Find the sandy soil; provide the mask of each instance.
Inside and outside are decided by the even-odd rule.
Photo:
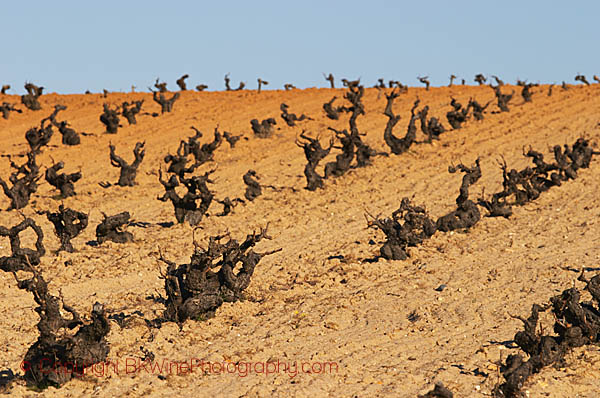
[[[479,155],[483,176],[471,190],[473,195],[501,190],[500,154],[515,168],[529,163],[521,154],[526,145],[546,153],[551,145],[570,143],[583,135],[599,143],[600,85],[562,90],[555,86],[553,97],[546,96],[547,86],[534,90],[533,104],[514,97],[510,113],[488,114],[483,122],[470,121],[461,130],[449,132],[432,145],[415,145],[403,156],[378,157],[371,167],[353,170],[316,193],[304,190],[304,152],[293,143],[296,135],[304,129],[328,142],[327,126],[347,129],[347,115],[335,123],[326,118],[321,108],[334,94],[342,104],[343,90],[319,89],[284,91],[184,92],[171,113],[158,117],[138,116],[138,125],[121,127],[117,135],[106,135],[99,119],[104,101],[115,105],[125,100],[145,99],[144,111],[160,111],[148,93],[41,96],[42,111],[11,115],[9,120],[0,119],[0,153],[21,155],[28,149],[23,134],[50,113],[56,103],[69,106],[58,118],[69,121],[76,130],[89,132],[79,147],[63,147],[58,131],[39,159],[44,167],[64,159],[67,171],[82,170],[83,179],[75,185],[78,195],[64,200],[64,205],[90,213],[90,226],[73,242],[78,252],[53,255],[59,244],[48,221],[34,210],[57,209],[56,191],[44,181],[23,214],[33,217],[43,227],[48,253],[40,264],[52,291],[86,315],[97,300],[114,313],[142,311],[148,319],[160,314],[163,308],[148,297],[163,293],[158,248],[172,261],[187,262],[192,251],[192,229],[188,224],[164,228],[155,223],[174,221],[172,205],[155,200],[163,191],[156,172],[165,154],[176,151],[179,140],[194,134],[190,126],[199,127],[208,142],[215,127],[247,136],[232,149],[225,143],[216,152],[215,197],[243,197],[242,174],[254,168],[266,184],[296,188],[300,190],[268,191],[252,203],[238,206],[230,217],[215,217],[222,207],[214,203],[198,234],[202,237],[227,232],[239,239],[268,223],[273,240],[259,243],[258,250],[284,249],[259,263],[244,302],[222,305],[214,318],[204,322],[187,321],[181,330],[174,324],[166,324],[159,330],[148,330],[142,317],[134,315],[128,327],[122,329],[112,320],[110,360],[119,365],[44,392],[48,396],[163,396],[171,392],[178,395],[259,397],[272,396],[316,397],[417,396],[440,380],[460,397],[487,396],[499,379],[497,361],[519,350],[509,343],[522,324],[511,315],[527,315],[533,303],[541,303],[574,284],[581,267],[600,268],[599,199],[600,166],[597,159],[574,180],[555,188],[515,212],[509,220],[485,218],[467,233],[439,233],[420,247],[411,249],[408,261],[365,262],[376,254],[384,235],[366,227],[365,212],[389,215],[407,195],[437,218],[453,209],[462,175],[446,172],[451,163],[471,164]],[[35,304],[30,294],[17,289],[11,274],[0,273],[1,300],[0,369],[20,373],[20,361],[37,336]],[[569,354],[566,368],[548,368],[531,378],[526,385],[531,397],[597,397],[600,349],[588,346]],[[411,104],[417,96],[445,123],[451,95],[466,105],[470,96],[483,103],[494,97],[490,88],[457,86],[451,88],[411,89],[395,101],[394,110],[403,116],[395,131],[405,134]],[[103,213],[114,214],[128,209],[135,220],[154,223],[146,228],[130,227],[136,242],[122,245],[107,243],[95,248],[89,245]],[[134,187],[101,189],[98,182],[118,180],[118,169],[109,166],[109,141],[128,162],[136,141],[145,141],[147,150]],[[384,151],[385,97],[368,88],[364,98],[366,114],[357,120],[367,142]],[[213,364],[213,370],[196,368],[191,372],[134,370],[131,364],[144,356],[140,347],[155,353],[155,363],[201,360]],[[278,130],[272,139],[253,138],[248,120],[276,117]],[[309,114],[313,119],[290,129],[279,116],[279,103],[286,102],[292,112]],[[252,372],[244,377],[242,367],[220,374],[217,363],[233,364],[252,363]],[[10,226],[22,220],[17,211],[0,211],[0,224]],[[10,391],[17,396],[40,396],[18,381]],[[266,362],[280,362],[279,370],[269,367],[271,374],[258,373]],[[0,158],[0,173],[7,177],[9,160]],[[283,368],[283,363],[297,363],[297,375]],[[3,96],[0,100],[19,103],[18,96]],[[8,240],[0,242],[2,256],[7,254]],[[0,205],[5,210],[10,202],[2,195]],[[440,293],[434,289],[442,283],[448,287]],[[215,164],[205,164],[199,172],[213,168]]]

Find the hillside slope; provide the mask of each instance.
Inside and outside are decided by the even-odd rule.
[[[175,221],[171,204],[155,200],[163,191],[157,172],[166,153],[174,153],[180,140],[194,134],[190,126],[203,130],[205,142],[211,139],[214,128],[247,136],[232,149],[225,142],[215,153],[215,162],[202,165],[200,173],[217,167],[211,187],[218,199],[244,196],[243,174],[253,168],[264,183],[293,189],[268,190],[253,202],[240,205],[228,217],[215,217],[222,207],[214,202],[196,235],[197,239],[227,232],[238,239],[268,224],[272,240],[259,244],[259,250],[284,249],[261,260],[246,294],[247,301],[224,305],[206,322],[186,322],[181,331],[176,324],[167,324],[158,330],[148,330],[142,317],[136,316],[125,329],[112,322],[110,359],[121,361],[119,375],[111,370],[46,391],[47,396],[163,396],[168,393],[202,396],[382,396],[388,393],[410,397],[429,390],[434,381],[441,381],[461,398],[487,394],[499,379],[496,362],[517,350],[500,344],[512,339],[522,323],[509,315],[527,315],[533,303],[541,303],[573,284],[581,267],[600,269],[600,202],[598,188],[600,169],[597,158],[574,180],[552,189],[533,202],[517,208],[510,219],[484,218],[467,233],[439,233],[419,247],[411,249],[408,261],[365,261],[377,254],[384,235],[367,227],[364,213],[389,215],[406,195],[425,207],[436,218],[454,209],[462,175],[448,173],[448,165],[462,162],[469,165],[480,156],[483,177],[470,189],[475,199],[484,187],[487,194],[501,189],[502,174],[497,162],[502,155],[510,167],[521,168],[530,163],[522,154],[525,146],[547,154],[552,145],[572,144],[579,136],[600,142],[600,85],[594,85],[546,94],[547,86],[535,90],[532,104],[514,96],[509,113],[487,113],[484,121],[468,121],[462,129],[445,133],[431,145],[414,145],[407,154],[376,158],[372,166],[354,170],[335,180],[326,180],[324,190],[307,192],[303,169],[306,161],[294,138],[304,129],[326,144],[331,136],[326,127],[347,128],[347,115],[335,122],[326,118],[321,107],[335,95],[342,104],[344,90],[316,89],[286,91],[184,92],[171,113],[156,117],[138,116],[138,125],[122,127],[116,135],[107,135],[98,119],[104,104],[144,99],[144,112],[160,112],[149,93],[72,95],[42,95],[42,111],[11,115],[9,120],[0,119],[0,150],[3,155],[26,153],[25,132],[49,114],[56,103],[69,107],[58,118],[87,133],[78,147],[64,147],[57,132],[38,160],[44,167],[63,159],[66,171],[82,170],[83,178],[75,184],[76,196],[61,201],[67,206],[90,214],[90,226],[73,242],[78,252],[53,255],[59,244],[48,221],[34,211],[58,208],[57,192],[44,182],[23,212],[43,227],[47,252],[40,265],[52,291],[86,315],[97,300],[114,313],[140,311],[152,319],[165,308],[148,297],[164,292],[159,251],[174,262],[187,262],[193,250],[192,229],[188,224],[163,227],[157,224]],[[30,294],[16,288],[13,276],[0,271],[2,326],[0,370],[19,372],[20,361],[37,336],[35,304]],[[126,375],[125,361],[144,357],[141,346],[155,354],[155,361],[266,362],[337,363],[337,370],[292,375],[281,370],[273,374],[203,374],[200,370],[184,375],[140,371]],[[531,396],[592,397],[597,391],[599,350],[590,347],[575,350],[564,369],[548,368],[527,383]],[[472,96],[483,104],[494,97],[489,87],[456,86],[451,88],[411,89],[396,100],[393,111],[402,116],[395,133],[404,136],[413,102],[417,97],[447,126],[445,114],[452,96],[465,105]],[[146,227],[129,227],[135,236],[134,243],[89,245],[103,213],[113,214],[128,210],[136,221],[153,223]],[[385,97],[367,88],[364,99],[366,114],[357,120],[365,141],[379,150],[387,150],[383,141]],[[146,142],[146,156],[140,167],[135,188],[99,187],[98,182],[118,180],[118,169],[110,167],[108,145],[115,144],[116,152],[130,162],[136,141]],[[276,117],[278,132],[268,140],[253,137],[249,120]],[[290,129],[278,115],[281,101],[290,105],[290,111],[314,118]],[[17,211],[6,211],[8,198],[0,196],[0,225],[11,226],[23,219]],[[11,390],[18,395],[35,395],[20,383]],[[8,176],[9,160],[0,157],[0,175]],[[18,103],[18,96],[2,96],[0,100]],[[2,255],[7,253],[8,240],[1,241]],[[441,293],[434,289],[443,283],[446,287]]]

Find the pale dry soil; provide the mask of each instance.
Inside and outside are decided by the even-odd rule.
[[[69,106],[58,118],[67,121],[78,131],[90,132],[78,147],[63,147],[58,132],[39,158],[43,167],[64,159],[67,171],[81,170],[84,178],[75,185],[77,196],[61,201],[67,206],[90,213],[90,226],[73,242],[78,252],[54,254],[59,245],[49,222],[35,210],[55,210],[61,202],[52,187],[43,182],[24,213],[43,227],[47,252],[40,267],[52,290],[83,314],[89,314],[93,303],[99,300],[112,313],[142,311],[149,320],[161,314],[163,306],[148,297],[164,293],[158,250],[173,261],[186,262],[193,250],[191,226],[160,227],[157,223],[175,221],[171,204],[155,200],[163,191],[157,172],[163,157],[198,127],[210,141],[214,127],[246,136],[231,150],[226,142],[216,151],[215,162],[203,165],[199,173],[217,167],[212,188],[217,198],[244,196],[243,173],[254,168],[265,184],[299,189],[269,190],[253,202],[238,206],[229,217],[215,217],[222,207],[215,202],[195,235],[203,245],[208,236],[228,232],[238,240],[268,224],[272,240],[259,243],[258,250],[284,249],[261,260],[243,302],[225,304],[208,321],[165,325],[159,330],[148,330],[142,317],[134,315],[126,329],[111,320],[110,359],[119,362],[118,374],[109,369],[43,392],[44,396],[229,396],[258,397],[275,396],[318,397],[417,396],[441,381],[460,397],[488,396],[499,379],[497,363],[518,350],[510,342],[522,323],[510,315],[528,315],[532,304],[546,302],[550,297],[575,284],[580,268],[600,269],[599,198],[600,165],[597,159],[574,180],[548,191],[536,201],[516,209],[511,219],[484,218],[468,232],[438,233],[418,248],[412,248],[407,261],[366,262],[377,254],[384,235],[366,226],[365,213],[388,215],[398,207],[403,196],[412,197],[436,218],[454,209],[462,174],[448,174],[448,166],[462,161],[469,166],[480,156],[483,176],[471,189],[472,198],[501,189],[500,155],[510,167],[523,168],[528,162],[521,153],[530,146],[550,156],[549,147],[574,142],[580,135],[599,143],[600,85],[559,89],[549,98],[546,87],[536,88],[532,103],[525,104],[516,94],[509,113],[488,113],[482,122],[470,121],[460,130],[447,132],[432,145],[416,145],[402,156],[377,157],[371,167],[353,170],[316,192],[305,191],[303,151],[293,143],[302,129],[328,143],[330,135],[326,127],[347,128],[347,115],[335,122],[327,119],[320,107],[335,94],[342,105],[343,90],[319,89],[284,91],[183,93],[172,113],[158,117],[138,116],[138,125],[128,126],[125,120],[117,135],[107,135],[98,119],[104,104],[144,98],[144,111],[160,111],[148,93],[114,93],[107,95],[42,95],[42,111],[11,115],[8,121],[0,119],[1,154],[23,154],[28,148],[23,134],[50,113],[56,103]],[[1,348],[0,369],[21,373],[19,363],[37,335],[35,304],[29,293],[17,289],[13,275],[0,273]],[[526,383],[531,397],[594,397],[598,390],[600,350],[592,345],[569,353],[566,367],[545,369]],[[274,374],[211,374],[198,369],[186,374],[139,370],[133,373],[124,363],[144,357],[140,347],[153,352],[157,363],[197,360],[214,363],[298,362],[297,376],[281,369]],[[394,111],[402,115],[395,134],[404,135],[413,101],[418,96],[445,125],[451,95],[465,105],[472,96],[482,104],[494,97],[491,88],[457,86],[427,90],[412,88],[395,101]],[[128,210],[136,221],[153,223],[146,228],[130,227],[136,238],[134,243],[89,245],[103,213],[113,214]],[[145,141],[147,150],[134,188],[101,188],[98,182],[118,180],[118,170],[110,166],[108,144],[114,143],[118,154],[130,162],[136,141]],[[366,141],[379,150],[386,150],[383,138],[385,97],[368,88],[364,100],[367,114],[357,120]],[[275,136],[260,140],[251,133],[249,119],[275,117],[278,122]],[[290,129],[278,115],[281,101],[290,105],[290,112],[305,113],[313,118]],[[3,195],[0,199],[0,225],[11,226],[23,219],[17,211],[4,211],[10,203]],[[41,396],[18,381],[10,391],[16,396]],[[0,173],[7,179],[9,159],[0,157]],[[314,372],[301,372],[302,361],[317,367]],[[8,254],[8,240],[0,242],[2,255]],[[18,96],[4,96],[1,100],[18,103]],[[553,320],[544,318],[543,326],[549,331]],[[335,158],[333,152],[318,168]],[[440,292],[434,289],[442,284],[448,286]],[[31,233],[23,242],[31,245]]]

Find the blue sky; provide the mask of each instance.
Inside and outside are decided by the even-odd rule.
[[[513,82],[518,78],[536,82],[572,82],[576,73],[600,74],[599,28],[600,2],[530,1],[304,1],[300,2],[270,1],[205,2],[195,1],[83,1],[2,1],[0,31],[4,40],[0,57],[0,83],[12,85],[11,93],[22,93],[25,80],[47,87],[48,92],[74,93],[92,90],[129,91],[132,84],[145,91],[158,77],[167,82],[170,89],[176,90],[175,80],[184,73],[189,73],[188,86],[204,83],[212,90],[224,89],[223,76],[229,72],[234,86],[244,80],[249,88],[256,88],[258,76],[270,82],[269,88],[281,88],[287,81],[301,88],[328,86],[321,74],[331,72],[338,78],[360,78],[369,87],[379,78],[399,80],[408,85],[418,85],[417,75],[428,75],[433,85],[447,84],[450,73],[464,78],[472,85],[475,73],[497,74],[507,82]]]

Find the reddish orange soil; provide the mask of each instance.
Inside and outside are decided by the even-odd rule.
[[[95,134],[82,137],[82,145],[70,148],[61,145],[58,131],[39,159],[43,167],[64,159],[67,172],[82,170],[83,178],[75,184],[77,196],[63,200],[66,206],[90,213],[90,225],[73,243],[78,252],[53,255],[59,244],[48,221],[34,210],[57,209],[56,191],[44,181],[23,212],[43,227],[47,252],[40,266],[53,294],[59,293],[82,314],[89,314],[94,301],[103,302],[109,311],[130,313],[138,309],[151,318],[160,314],[164,307],[146,298],[164,292],[157,259],[159,247],[167,258],[182,264],[193,251],[191,226],[128,228],[135,236],[135,243],[88,246],[103,215],[129,210],[135,220],[153,223],[175,221],[171,204],[155,200],[163,191],[156,172],[166,153],[174,153],[180,140],[193,134],[192,125],[203,131],[208,141],[215,127],[248,137],[231,150],[226,142],[216,152],[215,184],[210,187],[218,198],[243,196],[242,174],[254,168],[266,184],[299,188],[299,192],[268,190],[251,204],[239,205],[229,217],[215,217],[222,207],[214,202],[197,235],[201,238],[229,231],[237,240],[267,224],[273,239],[259,244],[258,250],[284,249],[261,260],[243,302],[222,305],[214,318],[204,322],[187,321],[181,331],[176,324],[166,324],[159,330],[148,330],[142,317],[134,316],[129,327],[122,329],[112,320],[110,360],[119,362],[118,375],[113,368],[44,392],[46,396],[277,396],[320,397],[413,396],[428,391],[439,380],[461,397],[487,396],[499,379],[497,362],[518,351],[499,344],[511,339],[523,324],[509,315],[528,315],[532,304],[545,302],[553,295],[573,285],[582,267],[600,268],[599,199],[600,164],[597,159],[574,180],[552,189],[534,202],[515,209],[511,219],[485,218],[467,233],[439,233],[419,247],[411,249],[408,261],[364,262],[378,253],[382,234],[366,227],[365,212],[389,215],[407,195],[437,218],[453,209],[462,175],[447,173],[448,165],[461,161],[469,166],[480,155],[483,176],[470,190],[475,199],[484,187],[488,194],[501,189],[502,174],[496,161],[503,155],[510,167],[521,168],[530,162],[521,155],[526,145],[547,154],[550,145],[572,143],[581,135],[599,143],[600,85],[547,92],[547,86],[534,89],[533,103],[523,104],[516,94],[509,113],[487,114],[482,122],[469,121],[461,130],[448,132],[432,145],[415,145],[405,155],[376,158],[372,167],[353,170],[316,192],[305,191],[304,154],[293,142],[303,128],[326,143],[330,135],[326,127],[347,128],[347,115],[336,122],[328,120],[320,107],[335,94],[343,104],[343,90],[319,89],[284,91],[184,92],[171,113],[158,117],[138,116],[138,125],[121,127],[117,135],[106,135],[99,119],[103,102],[118,104],[125,100],[145,99],[144,111],[160,111],[148,93],[96,95],[42,95],[42,111],[11,115],[9,120],[0,119],[1,154],[24,154],[28,148],[23,134],[62,103],[69,108],[58,115],[77,130]],[[1,369],[20,373],[19,362],[37,337],[35,303],[29,293],[17,289],[13,275],[0,272]],[[594,397],[598,391],[600,351],[592,345],[568,354],[566,368],[547,368],[526,383],[531,397]],[[143,357],[141,346],[155,354],[156,363],[198,360],[222,363],[298,362],[298,375],[287,374],[281,366],[276,374],[247,374],[212,374],[199,370],[183,375],[141,371],[127,374],[126,362]],[[445,125],[451,95],[465,105],[472,96],[482,104],[494,97],[490,88],[457,86],[451,88],[411,89],[395,101],[394,112],[403,115],[395,134],[404,135],[413,101],[418,96]],[[119,170],[110,166],[108,146],[112,141],[118,154],[131,162],[136,141],[146,141],[146,156],[137,175],[137,187],[101,189],[99,181],[117,182]],[[366,115],[357,120],[367,142],[379,150],[386,150],[383,139],[385,98],[374,89],[365,90]],[[253,138],[248,120],[276,117],[278,130],[271,139]],[[292,113],[305,113],[314,119],[289,129],[279,117],[279,104],[286,101]],[[0,225],[11,226],[23,219],[17,211],[0,211]],[[18,396],[39,396],[19,381],[10,390]],[[0,173],[7,177],[10,162],[0,157]],[[18,96],[2,96],[0,100],[19,104]],[[302,372],[304,362],[316,367],[313,373]],[[322,363],[335,363],[335,367],[316,372]],[[8,240],[0,241],[2,256],[7,254]],[[10,202],[2,195],[0,207],[5,210]],[[414,312],[419,318],[412,323],[407,317]],[[552,319],[544,319],[544,327],[551,328]],[[433,290],[441,284],[448,285],[442,292]],[[205,164],[200,173],[215,167]],[[327,258],[343,254],[344,260]]]

